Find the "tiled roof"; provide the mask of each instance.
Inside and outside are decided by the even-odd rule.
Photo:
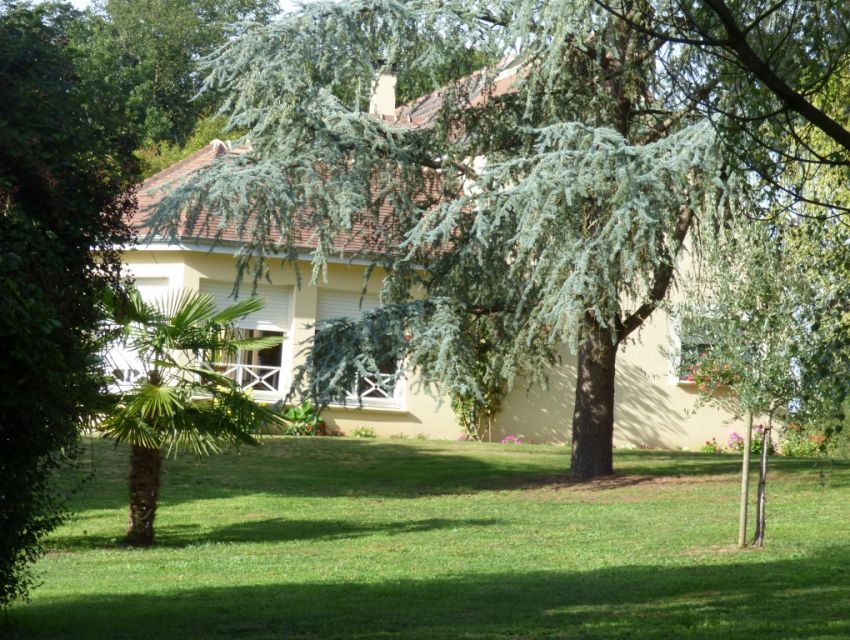
[[[228,152],[229,148],[227,144],[219,140],[215,140],[208,145],[173,165],[147,179],[139,186],[137,194],[138,207],[131,217],[130,224],[142,236],[146,235],[148,231],[147,220],[158,206],[165,192],[198,170],[208,166],[214,159],[223,155]]]
[[[138,208],[131,218],[131,224],[141,237],[147,237],[149,230],[147,220],[156,211],[166,191],[177,186],[196,172],[211,164],[216,158],[240,151],[219,140],[215,140],[207,146],[144,181],[138,189]],[[459,81],[455,86],[458,96],[465,100],[467,107],[471,108],[485,104],[487,100],[514,92],[520,73],[520,67],[510,62],[493,82],[487,83],[484,72],[477,72]],[[383,116],[383,121],[392,126],[408,128],[418,128],[429,126],[439,111],[448,92],[448,88],[442,88],[396,109],[396,116]],[[182,241],[209,242],[214,240],[237,243],[243,240],[234,223],[220,230],[219,218],[202,210],[191,230],[185,225],[178,235]],[[370,238],[363,224],[354,227],[350,233],[337,235],[334,244],[338,251],[358,253],[370,250],[380,250],[378,239]],[[296,248],[308,250],[316,248],[314,229],[307,225],[306,221],[294,243]],[[379,211],[379,219],[389,221],[393,219],[393,208],[384,202]]]
[[[506,61],[501,64],[503,70],[491,81],[484,70],[476,72],[460,80],[450,87],[441,88],[398,108],[394,118],[384,116],[383,120],[405,128],[419,128],[431,124],[441,108],[450,88],[455,90],[456,98],[464,102],[464,108],[473,108],[484,105],[488,100],[516,92],[517,81],[521,78],[521,67],[514,61]]]
[[[228,144],[219,140],[215,141],[181,161],[145,180],[138,190],[138,207],[129,221],[141,238],[146,238],[150,230],[147,221],[156,210],[165,194],[198,171],[208,166],[217,158],[229,153],[240,153],[239,149],[231,149]],[[382,249],[379,234],[388,233],[394,211],[391,205],[385,202],[379,208],[378,219],[383,221],[377,230],[362,222],[354,223],[351,232],[335,235],[333,245],[337,251],[353,254],[368,252],[376,253]],[[235,222],[220,229],[220,219],[206,211],[201,211],[191,228],[185,223],[179,234],[179,239],[184,242],[194,242],[208,244],[212,241],[228,243],[238,243],[244,241]],[[306,219],[298,228],[294,243],[295,248],[308,251],[315,249],[317,244],[313,228]],[[278,240],[280,236],[273,230],[271,240]]]

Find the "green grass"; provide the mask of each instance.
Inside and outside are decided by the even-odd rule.
[[[157,526],[157,547],[147,550],[124,549],[119,544],[126,522],[126,450],[94,442],[94,476],[73,497],[78,516],[49,539],[50,554],[38,564],[44,583],[29,602],[10,609],[8,637],[25,639],[352,638],[498,638],[659,638],[850,638],[850,585],[845,574],[850,556],[850,465],[787,459],[774,460],[770,478],[767,547],[764,551],[736,551],[738,461],[737,457],[636,451],[617,453],[618,478],[575,486],[562,481],[569,454],[563,448],[418,441],[333,439],[271,439],[262,447],[198,462],[187,458],[167,462]]]

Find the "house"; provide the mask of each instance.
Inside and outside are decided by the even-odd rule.
[[[741,427],[727,411],[713,406],[696,407],[697,394],[693,382],[679,376],[680,366],[661,350],[680,343],[688,350],[699,343],[659,309],[618,357],[616,389],[615,446],[696,449],[712,438],[724,443],[728,433]],[[234,362],[223,363],[224,371],[253,392],[255,398],[272,402],[285,397],[295,368],[301,362],[300,345],[310,336],[312,323],[334,317],[355,316],[377,305],[381,279],[379,270],[371,277],[365,296],[360,297],[367,260],[330,258],[327,281],[314,286],[296,286],[296,275],[291,267],[271,264],[271,283],[260,284],[256,292],[268,302],[264,310],[242,322],[242,328],[258,335],[282,335],[283,345],[263,352],[239,354]],[[231,303],[239,238],[235,230],[225,228],[216,243],[214,230],[201,222],[193,235],[183,234],[177,242],[154,241],[124,253],[127,267],[144,297],[154,297],[177,287],[210,292],[222,306]],[[329,407],[322,417],[345,433],[358,426],[371,426],[380,436],[425,434],[432,438],[457,438],[461,431],[448,399],[436,399],[417,389],[414,371],[389,393],[373,380],[363,381],[344,404]],[[563,363],[549,372],[549,389],[531,388],[518,384],[505,401],[489,436],[496,442],[509,433],[530,442],[569,443],[576,379],[575,358],[564,348]],[[231,151],[226,143],[216,141],[146,181],[139,189],[139,207],[133,223],[143,236],[145,221],[166,189]],[[375,116],[399,126],[425,126],[438,105],[439,92],[395,109],[392,78],[379,79],[371,106]],[[483,100],[509,89],[517,70],[498,76],[495,88],[471,93],[470,101]],[[309,272],[311,243],[306,233],[299,255],[304,272]],[[352,252],[364,247],[355,245],[346,247]]]

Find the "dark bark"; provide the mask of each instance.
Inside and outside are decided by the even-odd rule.
[[[160,450],[134,445],[131,449],[131,466],[129,478],[129,526],[125,540],[128,545],[135,546],[150,546],[154,539],[154,522],[156,511],[161,477],[162,459]]]
[[[768,466],[768,458],[770,446],[770,437],[772,426],[772,413],[769,415],[768,424],[764,431],[762,439],[762,446],[760,463],[757,502],[756,523],[756,529],[752,545],[754,547],[763,547],[765,532],[766,486],[766,481]]]
[[[617,339],[618,343],[624,340],[643,324],[657,308],[666,296],[673,279],[675,268],[675,264],[686,237],[693,222],[694,214],[693,210],[688,207],[683,207],[678,214],[673,238],[675,242],[676,250],[673,255],[661,260],[656,267],[653,276],[653,283],[647,300],[625,319],[618,319],[617,332]]]
[[[635,312],[623,319],[617,319],[616,334],[600,326],[593,316],[589,314],[585,317],[582,329],[582,342],[578,356],[578,375],[576,387],[572,434],[571,479],[582,480],[613,474],[613,431],[616,357],[618,346],[646,321],[665,297],[673,278],[675,260],[693,221],[693,211],[684,207],[678,214],[674,235],[677,247],[677,254],[657,264],[648,298]]]
[[[571,478],[581,480],[613,474],[613,433],[615,369],[617,349],[610,332],[599,325],[595,319],[588,315],[584,320],[582,342],[578,356],[578,372],[572,433]]]

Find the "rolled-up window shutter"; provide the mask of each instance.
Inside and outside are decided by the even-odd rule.
[[[380,306],[378,295],[369,294],[363,298],[361,303],[361,294],[357,292],[352,292],[325,290],[319,290],[317,305],[317,321],[346,317],[357,318],[364,312],[372,310]]]
[[[266,303],[264,308],[258,312],[250,315],[238,322],[239,327],[287,333],[290,325],[291,287],[281,287],[269,285],[258,285],[256,295],[263,298]],[[241,288],[239,298],[235,299],[231,296],[233,289],[232,283],[206,281],[201,283],[200,290],[211,294],[215,297],[217,309],[221,310],[251,295],[251,286]]]
[[[168,288],[169,282],[168,278],[135,278],[134,285],[141,295],[142,300],[149,303],[163,299],[168,292]]]

